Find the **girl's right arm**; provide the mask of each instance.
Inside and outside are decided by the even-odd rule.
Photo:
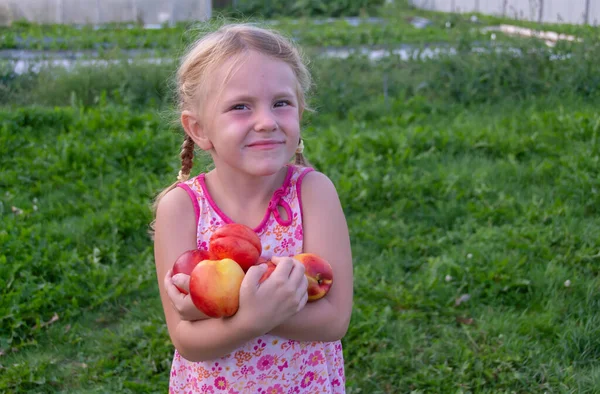
[[[183,357],[190,361],[200,361],[211,360],[227,355],[248,341],[269,331],[304,307],[306,303],[306,291],[307,285],[302,264],[297,263],[280,264],[271,276],[274,280],[266,281],[262,284],[257,283],[266,269],[266,264],[251,267],[245,275],[240,291],[240,305],[237,313],[230,318],[189,321],[181,319],[180,313],[175,309],[167,293],[163,280],[179,255],[185,251],[196,248],[196,222],[192,204],[186,192],[176,187],[162,198],[157,209],[155,227],[155,261],[161,300],[171,341]]]

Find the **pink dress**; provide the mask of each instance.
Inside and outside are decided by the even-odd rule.
[[[171,369],[169,393],[279,393],[284,394],[293,393],[328,394],[345,393],[344,364],[341,341],[329,342],[300,342],[272,335],[264,335],[253,340],[224,357],[208,362],[191,362],[185,359],[175,350]],[[268,259],[273,255],[292,256],[303,252],[302,213],[300,189],[303,176],[313,169],[289,165],[286,178],[281,188],[275,191],[263,220],[255,231],[260,237],[263,247],[262,256]],[[232,221],[215,204],[208,192],[204,180],[204,173],[178,185],[186,190],[193,200],[197,223],[197,245],[199,249],[207,249],[210,236],[217,228]],[[281,206],[288,214],[285,220],[278,213],[277,206]]]

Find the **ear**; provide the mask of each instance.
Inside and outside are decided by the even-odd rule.
[[[201,149],[206,151],[212,149],[213,146],[211,141],[208,138],[198,116],[194,112],[187,110],[183,110],[181,116],[181,122],[184,129],[186,133],[190,136],[197,146]]]

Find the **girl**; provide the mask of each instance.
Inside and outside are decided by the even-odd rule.
[[[246,24],[236,24],[223,27],[196,42],[183,59],[177,74],[182,126],[186,132],[181,153],[182,167],[177,181],[157,197],[154,230],[155,259],[161,298],[170,337],[175,347],[169,386],[170,393],[345,393],[345,379],[341,339],[346,333],[351,315],[353,296],[352,258],[347,225],[335,187],[327,177],[307,166],[302,154],[300,119],[306,107],[305,97],[310,85],[310,76],[296,48],[279,34]],[[241,286],[238,311],[233,317],[218,319],[208,318],[195,308],[189,297],[176,290],[175,284],[183,288],[189,287],[189,276],[181,274],[171,277],[171,267],[180,253],[193,248],[207,249],[210,236],[221,225],[234,222],[245,224],[259,234],[263,247],[263,256],[278,265],[269,278],[259,285],[259,279],[266,270],[266,263],[251,267],[247,272]],[[330,262],[334,273],[334,282],[327,296],[307,305],[307,282],[302,264],[290,257],[303,252],[316,253]],[[189,178],[195,145],[212,156],[214,170]]]

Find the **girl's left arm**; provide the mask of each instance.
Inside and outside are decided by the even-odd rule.
[[[304,176],[301,187],[301,193],[303,229],[303,244],[304,252],[317,254],[329,262],[333,270],[333,283],[327,295],[319,300],[309,303],[300,311],[269,333],[298,341],[320,341],[329,342],[339,340],[346,334],[351,317],[353,301],[353,273],[351,248],[348,227],[338,195],[334,185],[329,178],[320,172],[312,171]]]

